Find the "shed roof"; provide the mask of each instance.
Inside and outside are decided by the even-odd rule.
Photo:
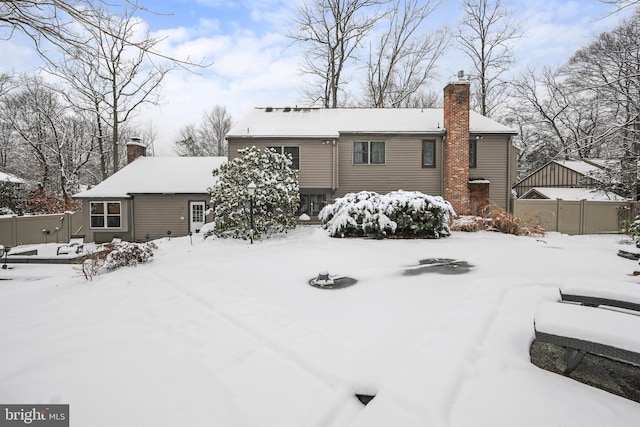
[[[595,172],[601,171],[604,167],[600,167],[595,164],[580,160],[566,160],[562,161],[558,160],[555,162],[583,175],[587,176]]]
[[[567,188],[545,187],[535,187],[528,191],[519,198],[524,199],[530,198],[533,192],[547,199],[576,200],[604,201],[609,200],[620,201],[625,199],[617,194],[600,190],[589,188]]]
[[[24,184],[27,182],[20,178],[19,178],[14,175],[10,174],[11,173],[0,172],[0,181],[4,182],[8,182],[16,184]]]
[[[196,194],[207,193],[207,189],[214,184],[213,170],[218,168],[227,161],[227,157],[140,157],[104,181],[92,188],[74,195],[75,198],[126,198],[133,194]]]
[[[444,115],[443,108],[283,108],[257,108],[248,114],[230,130],[228,136],[236,138],[249,137],[315,137],[336,138],[342,133],[444,133]],[[517,134],[517,132],[493,120],[474,112],[470,112],[470,133],[478,133]]]

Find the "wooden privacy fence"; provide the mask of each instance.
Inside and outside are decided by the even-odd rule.
[[[613,234],[621,232],[623,220],[633,219],[633,213],[638,207],[627,201],[594,201],[582,200],[578,201],[554,200],[516,199],[514,203],[513,213],[515,217],[525,220],[535,220],[540,222],[546,231],[555,231],[571,235],[582,234]]]
[[[25,216],[16,216],[0,218],[0,244],[7,246],[16,246],[24,244],[44,243],[59,242],[59,243],[68,242],[71,237],[82,235],[90,241],[92,236],[87,236],[84,229],[82,217],[82,212],[69,212],[60,214]]]

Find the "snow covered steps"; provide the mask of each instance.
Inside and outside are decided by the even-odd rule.
[[[538,310],[535,319],[535,336],[538,341],[565,347],[571,350],[568,354],[567,366],[564,375],[570,375],[587,353],[593,354],[635,365],[640,367],[640,337],[636,334],[640,327],[640,316],[615,311],[562,303],[544,303]]]
[[[561,373],[574,379],[635,401],[640,403],[640,337],[637,333],[640,327],[640,285],[626,282],[577,281],[569,279],[559,288],[560,301],[543,303],[538,309],[534,321],[535,337],[530,350],[532,363],[551,372]]]
[[[616,307],[640,312],[640,285],[625,282],[619,283],[594,284],[596,283],[587,284],[570,282],[560,287],[560,293],[562,301],[569,302],[574,302],[593,307],[602,306]]]

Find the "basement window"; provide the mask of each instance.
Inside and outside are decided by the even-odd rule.
[[[90,218],[91,228],[100,228],[104,229],[121,228],[121,202],[106,201],[104,202],[90,202]]]

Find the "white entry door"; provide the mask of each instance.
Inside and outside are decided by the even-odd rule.
[[[205,202],[189,202],[189,231],[192,233],[198,233],[205,223]]]

